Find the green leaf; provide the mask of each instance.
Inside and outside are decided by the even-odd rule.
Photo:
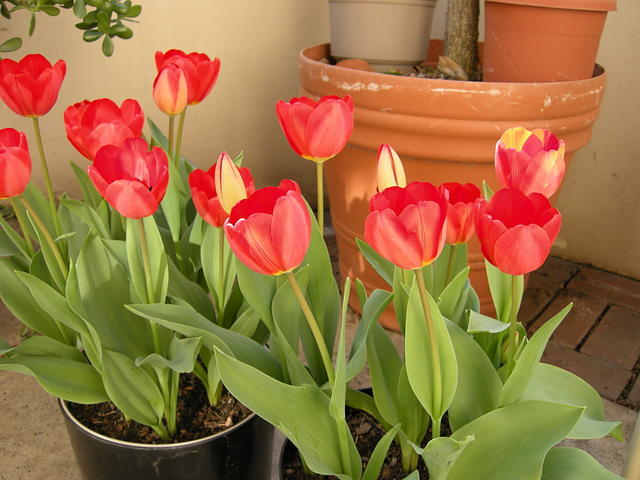
[[[34,336],[25,339],[16,346],[12,348],[10,357],[16,354],[34,356],[49,356],[63,358],[81,363],[86,363],[86,359],[76,347],[60,342],[49,337],[41,336]]]
[[[329,397],[316,385],[292,386],[280,382],[242,362],[216,350],[217,363],[222,380],[229,391],[245,405],[261,417],[281,430],[297,447],[309,468],[314,472],[324,475],[347,474],[343,469],[338,437],[338,429],[334,420],[329,413]]]
[[[154,123],[152,119],[148,117],[147,121],[150,128],[152,139],[157,143],[166,151],[168,150],[168,142],[166,136],[162,132],[160,128]]]
[[[260,318],[256,311],[252,307],[248,307],[241,313],[237,317],[233,324],[231,325],[230,330],[247,337],[252,337],[260,324]]]
[[[163,304],[141,304],[127,306],[128,310],[138,315],[168,328],[188,337],[202,337],[202,344],[211,350],[217,348],[228,354],[232,354],[240,360],[263,371],[274,378],[280,378],[281,370],[279,364],[275,359],[263,346],[248,338],[234,332],[218,326],[202,316],[192,308],[187,306]]]
[[[409,293],[413,279],[413,274],[411,280],[406,277],[412,273],[396,267],[394,271],[393,284],[393,289],[394,297],[393,302],[398,324],[403,335],[405,334],[407,308],[409,297],[408,291]]]
[[[60,14],[60,9],[54,6],[41,6],[43,7],[39,7],[39,10],[50,16],[56,16]]]
[[[214,295],[217,300],[218,305],[226,305],[231,295],[236,276],[236,262],[233,261],[233,256],[230,248],[225,238],[222,228],[217,228],[205,223],[200,251],[202,268],[209,291]],[[221,242],[223,250],[223,263],[220,262],[220,246]],[[220,299],[221,293],[224,286],[224,299]],[[224,276],[221,279],[220,272],[222,268]]]
[[[23,43],[21,37],[13,37],[0,44],[0,52],[12,52],[17,50],[21,48]]]
[[[467,480],[471,479],[494,480],[516,479],[521,480],[532,480],[540,478],[544,459],[551,447],[566,437],[578,420],[582,412],[581,408],[540,401],[528,401],[514,404],[493,411],[475,420],[452,434],[451,439],[460,442],[468,441],[469,437],[476,439],[467,445],[451,465],[445,480]],[[434,467],[424,458],[430,471]]]
[[[429,293],[425,291],[432,321],[433,329],[427,328],[427,318],[422,306],[418,286],[415,282],[409,298],[405,342],[405,359],[407,372],[410,384],[415,394],[425,409],[435,421],[439,421],[452,402],[458,382],[458,367],[453,345],[443,318],[435,302]],[[435,374],[439,371],[439,379]]]
[[[247,267],[241,262],[236,257],[234,263],[236,267],[238,283],[245,299],[258,314],[271,333],[275,331],[271,307],[275,295],[277,290],[277,281],[274,276],[258,274]]]
[[[619,441],[624,441],[620,422],[610,422],[606,420],[602,399],[595,389],[579,377],[561,368],[543,363],[538,363],[535,368],[530,381],[520,400],[540,400],[585,407],[584,413],[568,437],[582,439],[600,438],[610,434]]]
[[[71,167],[79,183],[83,196],[84,201],[90,205],[94,209],[99,206],[103,199],[99,192],[95,188],[85,169],[81,168],[74,162],[70,162]]]
[[[380,255],[366,242],[360,239],[356,238],[355,241],[361,253],[367,261],[382,278],[386,282],[391,286],[393,285],[393,281],[395,265]]]
[[[128,10],[126,14],[126,17],[130,18],[134,18],[140,15],[142,11],[142,6],[138,5],[132,5]]]
[[[397,433],[401,425],[396,425],[381,438],[370,457],[369,461],[362,477],[362,480],[376,480],[378,478],[389,448]]]
[[[168,265],[169,281],[167,294],[171,297],[176,297],[185,301],[189,304],[197,311],[206,318],[213,319],[215,315],[210,298],[201,286],[185,277],[178,269],[170,258],[168,258]]]
[[[41,191],[30,182],[27,186],[23,194],[45,225],[49,232],[55,232],[55,228],[51,215],[48,201]],[[26,226],[26,228],[30,229],[31,238],[36,238],[36,231],[29,221]],[[27,218],[25,209],[22,202],[16,202],[17,209],[20,209],[25,218]]]
[[[9,256],[19,254],[23,256],[25,260],[30,261],[30,257],[26,249],[26,243],[21,235],[16,232],[6,221],[2,215],[0,215],[0,226],[3,228],[0,231],[0,257]]]
[[[428,466],[429,474],[431,480],[444,480],[448,478],[448,474],[457,459],[463,452],[466,447],[475,440],[475,436],[471,435],[461,441],[446,437],[441,437],[434,439],[423,449],[416,446],[414,448],[418,454],[422,456]]]
[[[470,311],[470,313],[467,331],[470,333],[493,333],[491,334],[499,333],[508,329],[509,327],[509,323],[502,322],[475,311]]]
[[[607,470],[592,457],[584,451],[578,449],[563,447],[558,447],[550,450],[545,459],[541,480],[623,480],[623,478],[616,474]]]
[[[438,299],[438,306],[443,316],[458,324],[456,320],[461,314],[461,308],[466,302],[466,290],[469,284],[467,281],[470,267],[466,267],[459,271],[456,275],[443,290]]]
[[[416,470],[414,471],[402,480],[420,480],[419,470]]]
[[[0,358],[0,370],[11,371],[33,376],[45,391],[61,399],[77,403],[88,404],[99,403],[109,400],[102,384],[102,379],[94,368],[86,362],[78,362],[67,358],[39,355],[15,355],[9,358],[5,357]]]
[[[102,37],[104,33],[97,30],[87,30],[83,32],[83,40],[86,42],[92,42],[96,41]]]
[[[200,347],[201,341],[201,337],[181,338],[174,336],[170,344],[168,358],[156,353],[152,353],[143,358],[138,358],[134,361],[136,366],[149,365],[162,369],[168,368],[176,372],[183,373],[188,373],[193,371]]]
[[[298,348],[300,325],[306,322],[304,318],[304,314],[299,304],[295,293],[289,281],[285,281],[278,289],[272,301],[272,314],[275,325],[280,329],[289,345],[297,352]],[[300,269],[295,273],[296,279],[302,292],[306,292],[309,281],[310,270],[308,266]]]
[[[510,275],[503,272],[489,262],[485,260],[485,264],[491,295],[497,314],[498,320],[508,323],[513,299],[519,308],[523,290],[524,275],[514,276]],[[515,291],[519,292],[519,297],[512,299],[512,281],[517,282]]]
[[[111,400],[126,416],[144,425],[155,426],[161,425],[164,408],[164,403],[162,395],[157,385],[147,372],[142,368],[137,366],[132,359],[120,353],[109,350],[103,350],[103,377],[105,389]]]
[[[106,239],[110,238],[108,227],[95,209],[88,204],[66,197],[61,200],[61,206],[65,208],[85,223],[95,235]]]
[[[515,367],[512,373],[505,383],[500,401],[500,405],[506,405],[518,401],[526,389],[540,360],[548,342],[552,334],[572,308],[572,304],[568,304],[564,309],[549,320],[540,328],[536,331],[524,348],[517,359]]]
[[[114,49],[114,45],[109,35],[104,35],[103,41],[102,44],[102,51],[105,56],[110,57],[112,56]]]
[[[468,423],[497,408],[502,390],[502,383],[491,362],[482,349],[473,338],[454,323],[447,321],[447,325],[454,349],[458,367],[458,382],[454,398],[449,408],[449,422],[453,430],[456,431]]]
[[[33,34],[35,30],[36,23],[36,19],[35,12],[32,12],[31,15],[29,24],[28,33],[28,34],[30,38]]]
[[[351,380],[359,374],[365,366],[367,353],[366,341],[367,333],[373,323],[377,321],[379,317],[391,301],[393,297],[391,293],[381,290],[374,290],[370,297],[366,300],[362,308],[361,318],[358,324],[352,345],[347,368],[347,381]]]
[[[56,260],[55,248],[58,248],[58,253],[62,255],[57,244],[52,245],[47,239],[44,231],[33,220],[29,212],[27,212],[27,216],[31,222],[35,230],[47,268],[50,275],[59,291],[64,291],[66,280],[65,273],[57,259]]]
[[[73,5],[73,12],[75,16],[79,18],[83,18],[86,16],[87,12],[84,0],[75,0],[74,4]]]
[[[366,339],[367,355],[374,400],[377,408],[385,421],[392,425],[400,423],[399,404],[397,393],[397,387],[403,363],[395,347],[382,327],[377,323],[371,325]]]
[[[169,273],[166,255],[161,237],[153,216],[149,216],[142,219],[127,219],[127,238],[126,243],[129,268],[133,285],[141,300],[150,303],[163,303],[166,298],[169,280]],[[150,278],[147,278],[144,265],[145,259],[142,241],[143,233],[146,240],[148,256]]]
[[[483,181],[482,185],[483,195],[484,199],[488,201],[489,201],[494,194],[494,192],[486,181]]]
[[[38,304],[27,287],[19,279],[13,269],[14,267],[8,259],[4,258],[0,258],[0,277],[2,280],[0,283],[0,298],[13,315],[25,325],[34,330],[47,336],[63,342],[65,340],[61,333],[56,326],[53,317]]]
[[[167,221],[174,243],[179,241],[181,237],[182,221],[182,217],[187,198],[184,187],[180,176],[173,161],[169,161],[169,183],[164,197],[161,203],[162,211]]]

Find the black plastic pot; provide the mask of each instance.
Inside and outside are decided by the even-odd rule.
[[[274,430],[272,426],[254,414],[226,431],[204,438],[188,442],[156,445],[140,444],[116,440],[94,432],[83,425],[72,416],[64,401],[59,401],[78,465],[85,480],[269,480],[271,475],[271,465]]]

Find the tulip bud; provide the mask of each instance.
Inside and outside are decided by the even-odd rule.
[[[232,208],[240,201],[247,198],[247,192],[245,183],[238,168],[227,153],[223,152],[219,157],[215,169],[215,187],[221,206],[228,215]]]
[[[161,69],[154,82],[153,89],[153,97],[159,109],[168,115],[173,116],[180,113],[186,108],[188,96],[187,80],[182,69],[175,65],[169,64]]]
[[[402,188],[406,186],[406,178],[402,163],[398,155],[392,147],[388,144],[384,144],[379,147],[378,154],[377,181],[378,191],[381,192],[387,188],[394,186],[402,187]]]

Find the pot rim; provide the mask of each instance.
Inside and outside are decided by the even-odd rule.
[[[485,3],[497,3],[524,6],[549,8],[569,10],[604,11],[604,12],[617,10],[617,0],[485,0]]]
[[[371,71],[350,69],[336,65],[324,63],[308,54],[317,48],[327,52],[327,56],[330,52],[330,43],[322,43],[304,47],[298,55],[299,64],[317,64],[332,71],[337,68],[339,72],[346,70],[350,71],[353,76],[363,83],[367,84],[382,85],[390,83],[399,84],[403,86],[415,85],[422,86],[427,84],[421,82],[429,82],[434,86],[440,86],[449,90],[452,84],[458,86],[462,93],[471,93],[471,91],[492,91],[505,88],[516,89],[529,89],[535,86],[543,85],[547,88],[556,88],[563,89],[570,85],[582,84],[586,85],[590,83],[597,84],[606,76],[606,70],[599,64],[595,62],[593,76],[586,79],[543,82],[503,82],[473,81],[438,79],[391,75]]]
[[[252,420],[257,416],[255,412],[251,412],[251,414],[240,422],[225,430],[205,437],[189,441],[160,444],[146,444],[126,441],[112,438],[94,431],[87,427],[77,420],[69,410],[66,401],[60,398],[57,398],[61,409],[63,413],[74,425],[78,429],[101,442],[113,445],[146,450],[163,450],[174,449],[180,447],[190,447],[226,436]]]
[[[329,3],[378,3],[382,4],[403,5],[417,6],[435,8],[437,0],[329,0]]]

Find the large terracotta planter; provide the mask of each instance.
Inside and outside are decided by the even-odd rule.
[[[331,53],[336,59],[357,58],[366,60],[376,72],[392,69],[400,69],[420,63],[425,57],[430,35],[432,21],[436,0],[329,0],[330,15]]]
[[[351,95],[354,103],[355,128],[348,145],[340,155],[325,164],[331,215],[337,238],[341,274],[358,276],[369,289],[387,287],[359,254],[354,238],[363,238],[363,224],[368,211],[368,200],[376,191],[377,148],[382,143],[390,143],[401,156],[409,180],[427,180],[437,184],[447,181],[472,182],[479,185],[485,179],[493,188],[497,187],[493,161],[495,144],[503,131],[515,125],[548,128],[565,141],[568,162],[576,151],[586,145],[591,136],[591,128],[598,115],[606,78],[602,68],[594,78],[580,81],[549,83],[500,83],[435,80],[388,75],[339,67],[322,62],[329,52],[329,44],[308,47],[300,53],[299,70],[302,94],[312,97],[327,95]],[[477,243],[471,243],[470,250],[471,280],[480,297],[483,310],[491,312],[491,303],[482,258]],[[394,326],[393,312],[387,311],[382,320],[385,325]],[[435,45],[430,49],[435,56],[439,50]],[[359,308],[356,300],[351,306]]]
[[[608,11],[616,10],[616,0],[485,0],[485,40],[483,70],[484,80],[498,82],[543,82],[587,79],[592,77],[600,39]]]

